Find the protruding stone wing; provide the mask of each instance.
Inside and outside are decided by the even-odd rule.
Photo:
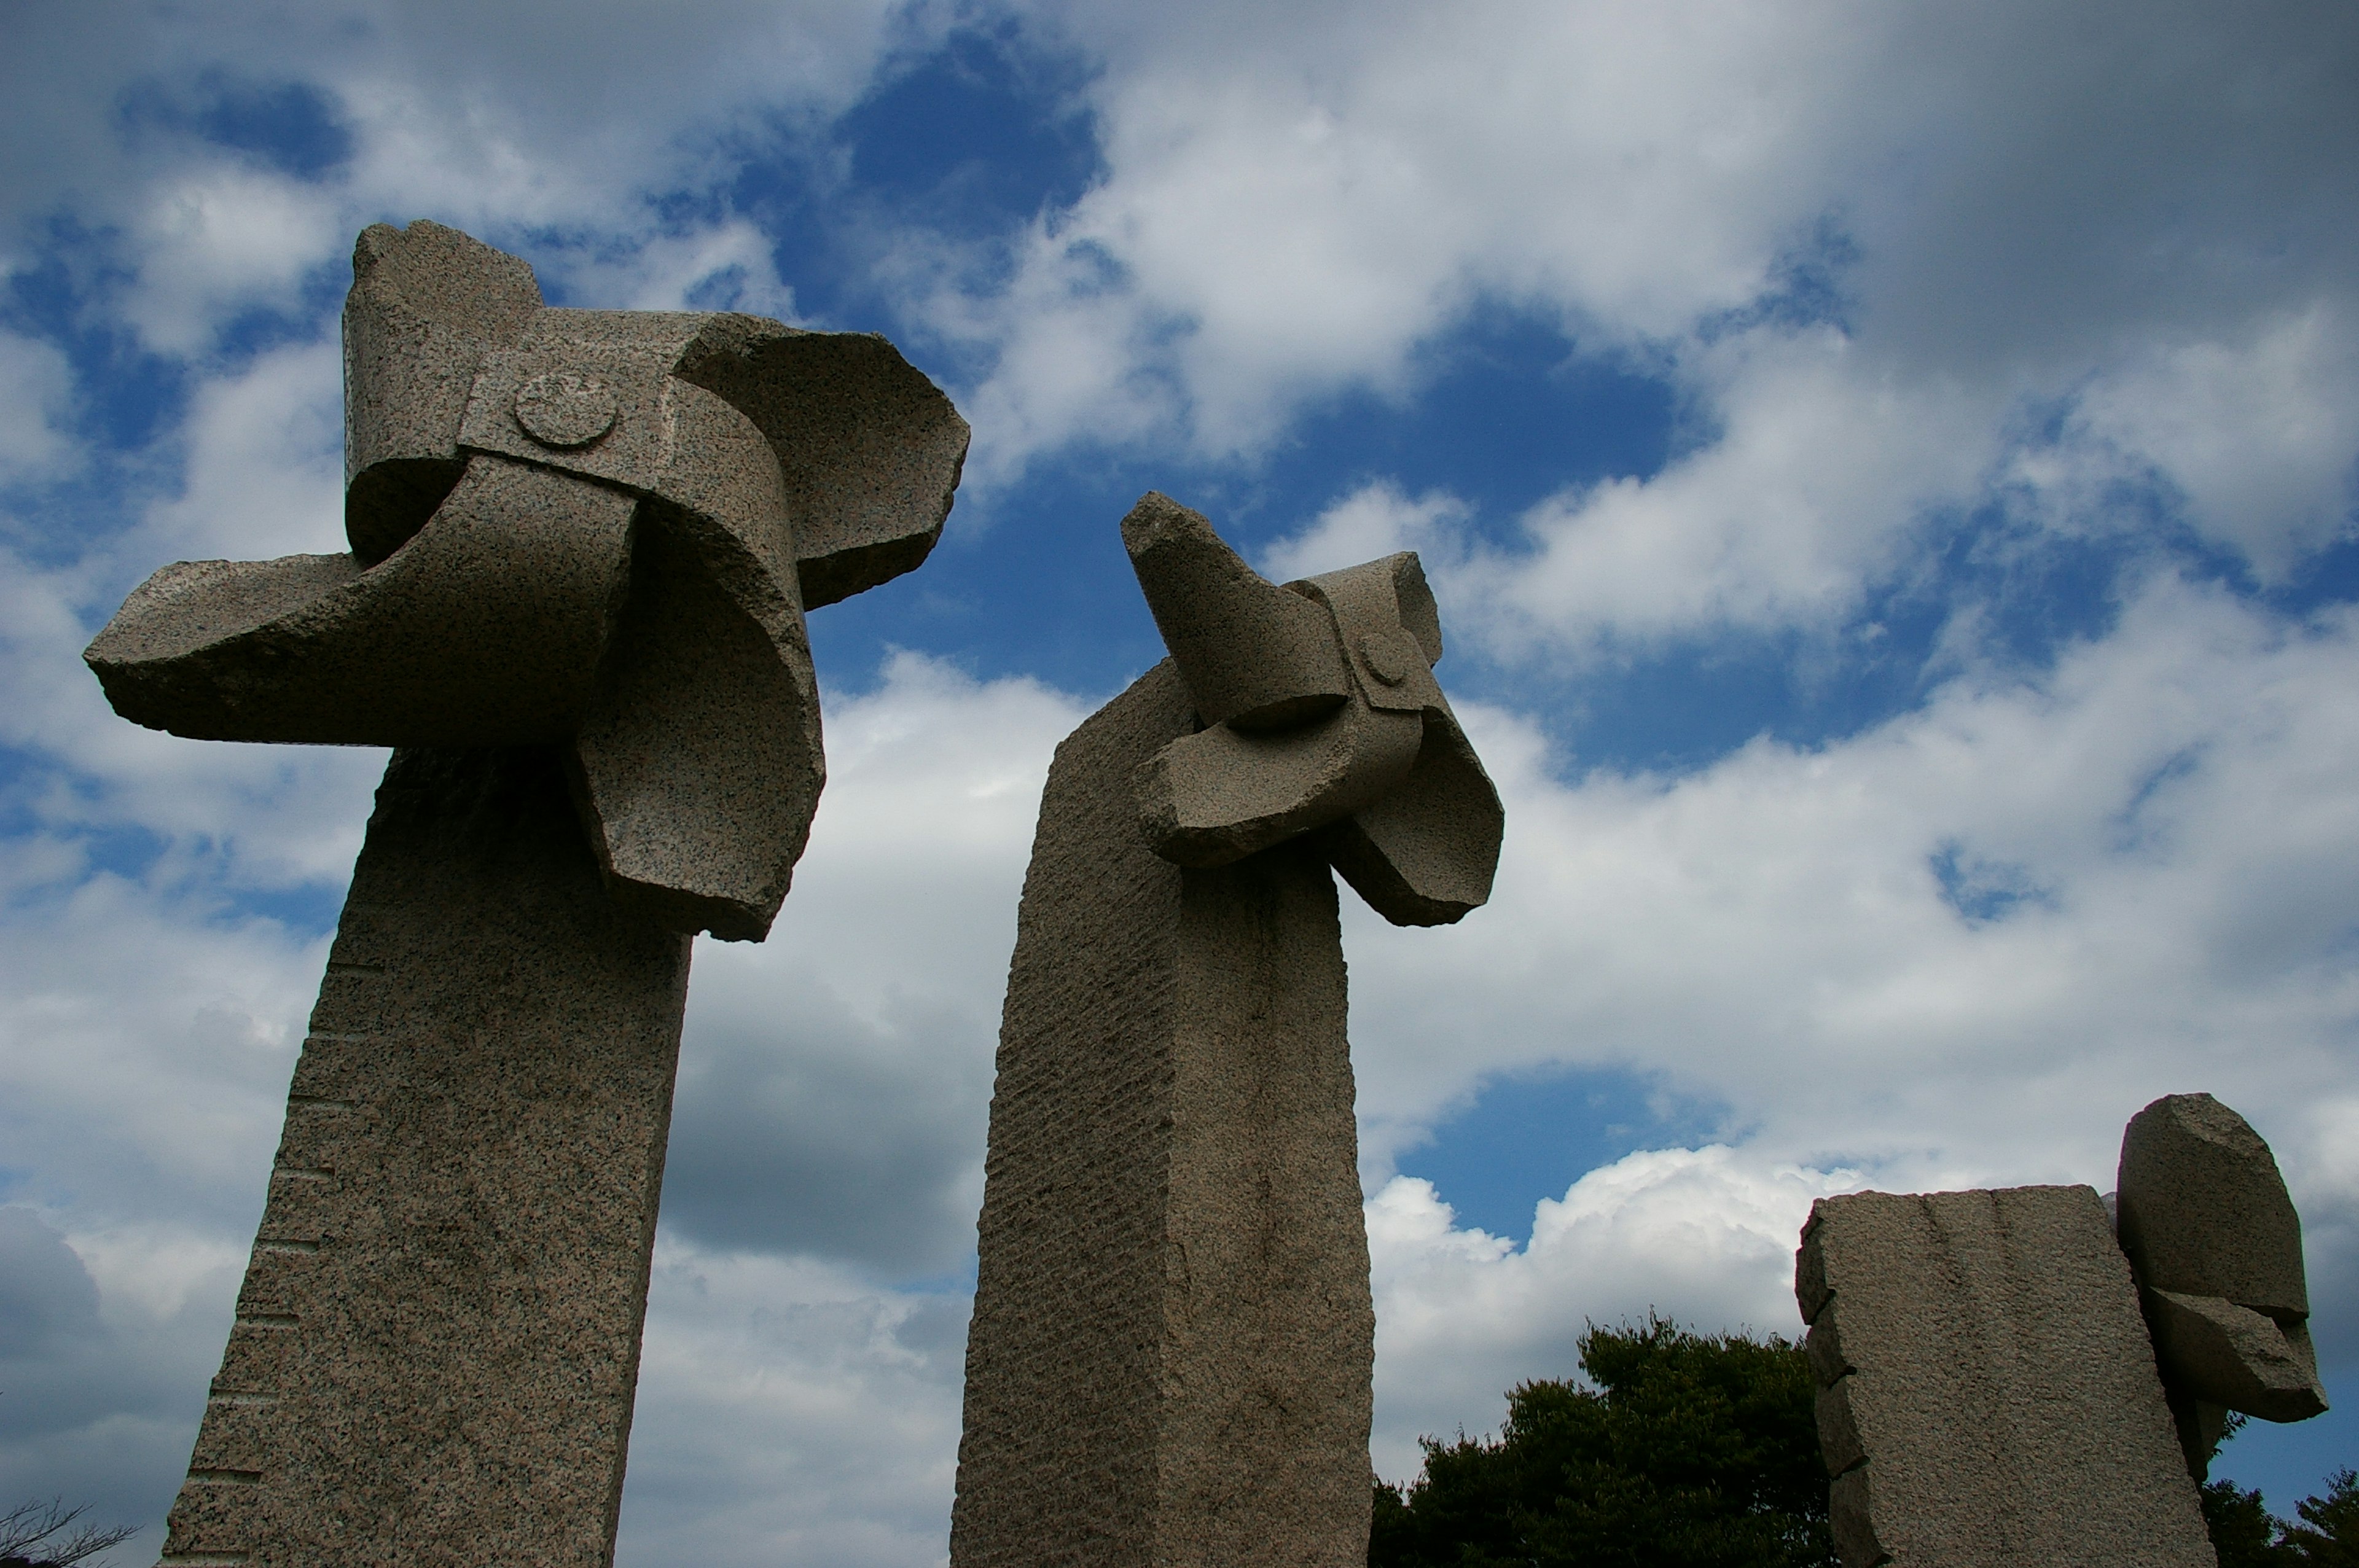
[[[1208,727],[1168,745],[1141,770],[1136,787],[1144,832],[1158,856],[1191,868],[1223,865],[1314,829],[1337,870],[1382,915],[1398,925],[1450,924],[1488,899],[1505,823],[1498,797],[1430,670],[1442,650],[1438,614],[1416,557],[1408,552],[1279,588],[1261,578],[1223,543],[1201,515],[1150,492],[1124,522],[1124,539],[1158,624]]]
[[[422,222],[364,232],[345,314],[349,557],[169,567],[135,594],[86,654],[120,712],[149,726],[202,738],[440,747],[573,741],[575,795],[614,892],[669,925],[757,940],[783,900],[823,781],[819,709],[802,612],[911,569],[938,538],[964,455],[968,429],[946,398],[879,337],[810,333],[748,316],[544,308],[527,265],[451,229]]]

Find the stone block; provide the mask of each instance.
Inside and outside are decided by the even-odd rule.
[[[2308,1299],[2299,1217],[2268,1146],[2239,1114],[2207,1094],[2166,1096],[2145,1107],[2125,1130],[2115,1197],[2118,1235],[2136,1275],[2188,1468],[2201,1482],[2232,1410],[2278,1422],[2309,1419],[2328,1408],[2307,1328]]]
[[[1797,1260],[1797,1293],[1810,1324],[1810,1362],[1821,1379],[1820,1424],[1831,1470],[1834,1532],[1847,1568],[1886,1563],[1962,1568],[2048,1563],[2210,1568],[2213,1557],[2155,1369],[2133,1283],[2096,1192],[2083,1186],[1925,1195],[1854,1194],[1816,1204]]]
[[[689,957],[687,937],[636,918],[607,897],[574,819],[557,750],[398,752],[380,794],[350,893],[364,958],[340,937],[330,962],[364,962],[386,998],[366,1039],[342,1033],[326,1045],[357,1058],[337,1083],[351,1107],[292,1106],[281,1153],[320,1149],[323,1123],[338,1153],[333,1176],[279,1173],[220,1376],[201,1429],[193,1470],[251,1472],[232,1509],[218,1496],[228,1482],[193,1480],[170,1521],[167,1552],[240,1550],[255,1568],[335,1562],[603,1565],[619,1496]]]
[[[1355,1136],[1335,892],[1317,854],[1292,845],[1215,871],[1185,871],[1153,855],[1139,832],[1127,785],[1134,769],[1195,724],[1188,692],[1169,663],[1151,672],[1062,743],[1052,767],[1024,895],[1002,1033],[951,1548],[954,1564],[1362,1564],[1366,1548],[1373,1316],[1353,1154]]]
[[[785,897],[824,777],[804,611],[915,568],[940,536],[968,438],[948,400],[878,337],[810,333],[748,316],[548,308],[525,263],[424,222],[361,234],[345,314],[347,556],[168,565],[137,589],[84,654],[118,713],[189,738],[394,746],[292,1086],[276,1170],[190,1475],[168,1523],[167,1557],[183,1563],[604,1565],[612,1559],[691,932],[760,940]]]
[[[2214,1296],[2278,1317],[2306,1317],[2309,1311],[2299,1220],[2269,1147],[2237,1113],[2207,1094],[2164,1096],[2139,1112],[2125,1128],[2116,1180],[2120,1241],[2141,1281],[2150,1287],[2191,1295]]]

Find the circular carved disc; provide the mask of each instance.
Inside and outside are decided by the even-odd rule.
[[[597,441],[614,427],[619,406],[612,384],[597,375],[577,371],[558,371],[536,376],[518,390],[515,402],[515,414],[521,427],[538,443],[555,449],[581,448]]]

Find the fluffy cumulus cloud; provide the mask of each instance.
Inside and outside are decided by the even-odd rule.
[[[1047,608],[1082,600],[949,581],[1057,520],[1112,468],[1125,494],[1180,481],[1259,503],[1258,562],[1283,577],[1415,547],[1442,599],[1463,715],[1507,800],[1510,835],[1493,906],[1441,932],[1345,917],[1379,1330],[1377,1465],[1409,1475],[1419,1434],[1488,1428],[1516,1379],[1568,1373],[1582,1327],[1659,1310],[1704,1325],[1791,1330],[1790,1246],[1812,1197],[1850,1187],[2107,1180],[2121,1121],[2156,1093],[2212,1088],[2271,1138],[2307,1217],[2329,1376],[2359,1369],[2358,629],[2346,580],[2358,481],[2358,28],[2344,7],[1736,5],[1501,4],[1467,17],[1412,5],[803,4],[473,7],[339,2],[22,8],[0,59],[0,1496],[63,1493],[152,1527],[171,1498],[251,1233],[285,1087],[382,753],[184,743],[115,720],[77,656],[121,594],[163,560],[340,548],[337,301],[358,227],[428,214],[531,256],[552,297],[594,306],[750,309],[814,325],[880,324],[952,391],[978,430],[960,542],[822,653],[831,781],[793,895],[768,944],[697,949],[621,1560],[906,1564],[941,1559],[996,1013],[1039,785],[1054,742],[1103,696],[1041,683],[1073,637]],[[1520,1198],[1528,1235],[1491,1235],[1404,1163],[1498,1085],[1607,1072],[1710,1111],[1700,1135],[1630,1142]],[[1648,439],[1576,463],[1579,429],[1545,432],[1513,497],[1444,462],[1434,393],[1481,321],[1506,317],[1563,371],[1605,370],[1657,397]],[[1408,434],[1334,459],[1320,418],[1356,396]],[[1032,168],[1045,127],[1088,144],[1065,174]],[[1043,553],[1048,573],[1120,568]]]
[[[1377,1414],[1371,1454],[1380,1476],[1413,1480],[1421,1461],[1419,1438],[1482,1433],[1496,1425],[1503,1390],[1538,1377],[1575,1377],[1579,1339],[1592,1326],[1643,1321],[1652,1312],[1712,1325],[1791,1334],[1793,1239],[1813,1199],[1858,1184],[1851,1173],[1776,1165],[1722,1145],[1636,1152],[1581,1177],[1561,1197],[1538,1200],[1528,1241],[1521,1246],[1457,1224],[1454,1213],[1424,1179],[1397,1175],[1375,1193],[1366,1208],[1378,1321]]]

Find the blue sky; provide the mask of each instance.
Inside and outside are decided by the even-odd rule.
[[[1409,5],[845,4],[31,5],[0,5],[0,1492],[87,1497],[158,1543],[252,1231],[287,1078],[381,756],[182,743],[114,720],[77,654],[125,590],[166,560],[342,547],[336,319],[358,228],[430,216],[527,257],[557,303],[742,309],[891,336],[975,424],[968,476],[942,545],[921,571],[814,616],[832,779],[792,901],[768,945],[698,949],[621,1562],[931,1563],[942,1555],[994,1029],[1038,788],[1055,741],[1160,654],[1114,525],[1148,487],[1197,505],[1273,575],[1420,550],[1451,642],[1440,672],[1504,790],[1511,824],[1497,900],[1445,933],[1346,916],[1379,1328],[1377,1464],[1408,1475],[1419,1433],[1489,1427],[1516,1379],[1567,1373],[1581,1328],[1645,1312],[1791,1332],[1790,1246],[1814,1195],[2109,1177],[2122,1122],[2158,1093],[2208,1088],[2271,1139],[2303,1208],[2334,1415],[2239,1436],[2223,1465],[2287,1509],[2359,1444],[2359,738],[2358,23],[2337,5],[1985,6],[1934,13],[1840,4],[1499,5],[1476,26]]]

